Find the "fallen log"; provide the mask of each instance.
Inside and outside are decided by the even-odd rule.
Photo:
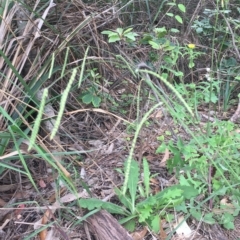
[[[100,210],[100,211],[93,215],[87,218],[87,223],[90,231],[94,236],[96,240],[133,240],[133,239],[130,235],[118,222],[111,214],[104,210]]]

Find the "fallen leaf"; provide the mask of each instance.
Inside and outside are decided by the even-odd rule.
[[[144,239],[145,235],[146,235],[148,230],[147,229],[145,226],[144,229],[140,231],[137,231],[131,234],[131,235],[133,239],[134,240],[140,240]]]
[[[39,181],[39,186],[42,188],[46,188],[46,186],[45,182],[41,179]]]
[[[20,214],[25,208],[25,204],[19,204],[18,207],[19,208],[14,211],[15,216],[21,215]]]
[[[170,154],[168,149],[166,149],[163,157],[160,163],[161,168],[162,167],[166,166],[166,162],[169,158]]]
[[[167,239],[167,235],[163,228],[163,226],[164,220],[160,220],[160,232],[159,236],[160,234],[160,239],[163,240]]]

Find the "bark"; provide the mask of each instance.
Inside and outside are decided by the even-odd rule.
[[[87,219],[88,226],[90,231],[94,236],[96,240],[133,240],[133,239],[130,235],[118,222],[113,216],[106,211],[105,210],[101,210]]]

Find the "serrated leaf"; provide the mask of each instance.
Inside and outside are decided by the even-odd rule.
[[[150,186],[150,173],[149,166],[148,162],[146,158],[143,158],[143,167],[144,179],[145,193],[147,197],[149,196]]]
[[[153,210],[153,208],[151,206],[147,205],[146,206],[145,205],[143,209],[142,207],[140,211],[139,209],[139,222],[141,223],[146,221],[146,219],[148,219],[150,217]]]
[[[175,19],[180,23],[182,24],[183,23],[182,19],[179,15],[175,15]]]
[[[100,207],[104,204],[103,203],[101,200],[93,198],[87,199],[83,199],[83,198],[79,200],[80,202],[81,207],[84,208],[89,209],[87,210],[92,210],[96,208],[102,208]]]
[[[97,96],[93,96],[92,101],[92,102],[94,106],[95,107],[99,107],[99,106],[101,102],[101,98]]]
[[[92,101],[92,97],[94,96],[90,93],[87,94],[82,97],[82,101],[86,104],[90,104]]]
[[[186,9],[184,5],[182,4],[178,4],[178,6],[179,10],[185,13],[186,11]]]
[[[165,199],[170,199],[168,200],[173,199],[183,196],[182,195],[183,191],[182,189],[178,187],[179,188],[174,188],[166,189],[168,190],[164,193],[163,198]]]
[[[144,200],[145,201],[139,202],[136,206],[138,210],[139,208],[139,211],[141,211],[140,209],[145,208],[147,206],[154,206],[157,202],[158,201],[160,200],[155,197],[156,195],[155,196],[151,196]]]
[[[85,199],[84,200],[83,198],[79,200],[80,202],[81,207],[84,208],[89,209],[87,210],[99,209],[101,208],[107,210],[108,212],[117,214],[126,215],[126,213],[123,208],[115,204],[108,202],[104,202],[101,200],[95,198]]]

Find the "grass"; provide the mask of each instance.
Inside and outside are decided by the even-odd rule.
[[[189,5],[164,2],[159,6],[153,1],[105,3],[85,3],[77,1],[37,2],[33,5],[28,2],[3,1],[0,11],[1,46],[0,51],[0,137],[0,202],[3,239],[48,239],[54,236],[58,239],[71,239],[75,237],[90,240],[91,224],[86,227],[89,217],[104,209],[111,213],[131,234],[139,234],[142,239],[180,239],[179,231],[194,238],[205,227],[211,229],[213,224],[219,224],[219,232],[232,239],[239,235],[236,222],[239,214],[239,154],[238,105],[239,75],[237,46],[239,37],[237,14],[239,3],[235,2],[228,3],[222,2],[223,6],[215,5],[197,20],[195,15],[208,7],[198,5],[193,13]],[[183,222],[188,227],[188,231],[182,229]],[[14,222],[16,227],[11,226],[10,221]]]

